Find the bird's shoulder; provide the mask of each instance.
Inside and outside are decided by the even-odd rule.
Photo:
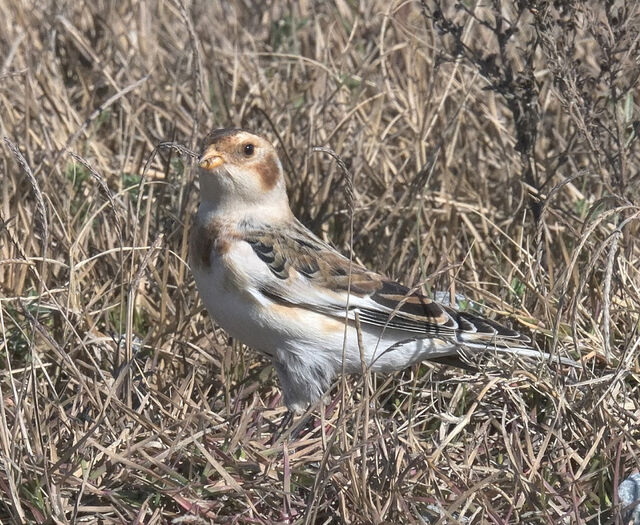
[[[240,234],[243,240],[249,244],[258,258],[265,264],[276,278],[284,281],[302,278],[310,284],[338,292],[350,289],[352,293],[366,294],[372,292],[379,287],[383,277],[350,260],[314,234],[296,219],[285,224],[264,226],[265,225],[247,224]]]

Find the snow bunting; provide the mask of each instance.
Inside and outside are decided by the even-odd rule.
[[[362,369],[358,330],[367,367],[374,372],[395,371],[424,360],[456,357],[461,349],[477,350],[488,349],[538,357],[546,356],[526,345],[530,339],[493,321],[470,313],[457,311],[350,261],[311,232],[294,217],[289,206],[282,166],[275,149],[264,137],[242,129],[217,129],[208,134],[199,163],[201,202],[192,225],[190,241],[190,259],[198,290],[209,313],[218,324],[232,336],[271,359],[277,372],[287,408],[298,413],[323,395],[339,372],[360,373]]]

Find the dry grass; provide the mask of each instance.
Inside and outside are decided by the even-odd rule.
[[[279,2],[266,9],[260,2],[44,2],[0,2],[0,133],[4,138],[0,168],[0,346],[2,350],[0,422],[0,519],[16,522],[65,523],[227,523],[232,516],[236,523],[603,523],[619,519],[615,487],[640,463],[640,292],[639,12],[635,0],[613,4],[577,2],[565,12],[562,3],[468,2],[439,11],[435,2]],[[349,202],[339,166],[312,146],[332,147],[355,175],[354,248],[362,263],[429,292],[440,290],[461,291],[492,315],[509,317],[547,351],[584,360],[575,375],[555,366],[490,359],[478,375],[425,364],[390,377],[352,378],[332,390],[333,403],[291,442],[267,443],[283,414],[275,375],[269,364],[213,328],[198,299],[186,260],[189,219],[198,202],[191,158],[175,148],[153,149],[167,140],[194,150],[206,129],[237,124],[267,133],[282,149],[293,207],[302,221],[346,252],[349,247]]]

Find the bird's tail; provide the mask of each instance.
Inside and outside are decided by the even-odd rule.
[[[479,351],[488,352],[496,352],[502,354],[511,354],[547,362],[581,368],[582,364],[570,358],[553,355],[535,349],[529,346],[513,346],[504,342],[497,340],[478,341],[474,342],[466,341],[460,341],[461,345],[465,348],[475,352]]]
[[[490,352],[494,351],[499,353],[516,355],[576,367],[582,367],[579,363],[570,358],[555,356],[535,349],[530,345],[531,341],[528,337],[489,319],[466,312],[457,311],[455,317],[459,328],[456,333],[457,341],[461,346],[470,350]]]

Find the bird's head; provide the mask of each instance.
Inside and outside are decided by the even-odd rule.
[[[289,213],[289,209],[282,166],[274,146],[264,137],[242,129],[216,129],[208,134],[205,138],[201,155],[198,160],[202,199],[220,207],[227,209],[254,207],[281,208]]]

